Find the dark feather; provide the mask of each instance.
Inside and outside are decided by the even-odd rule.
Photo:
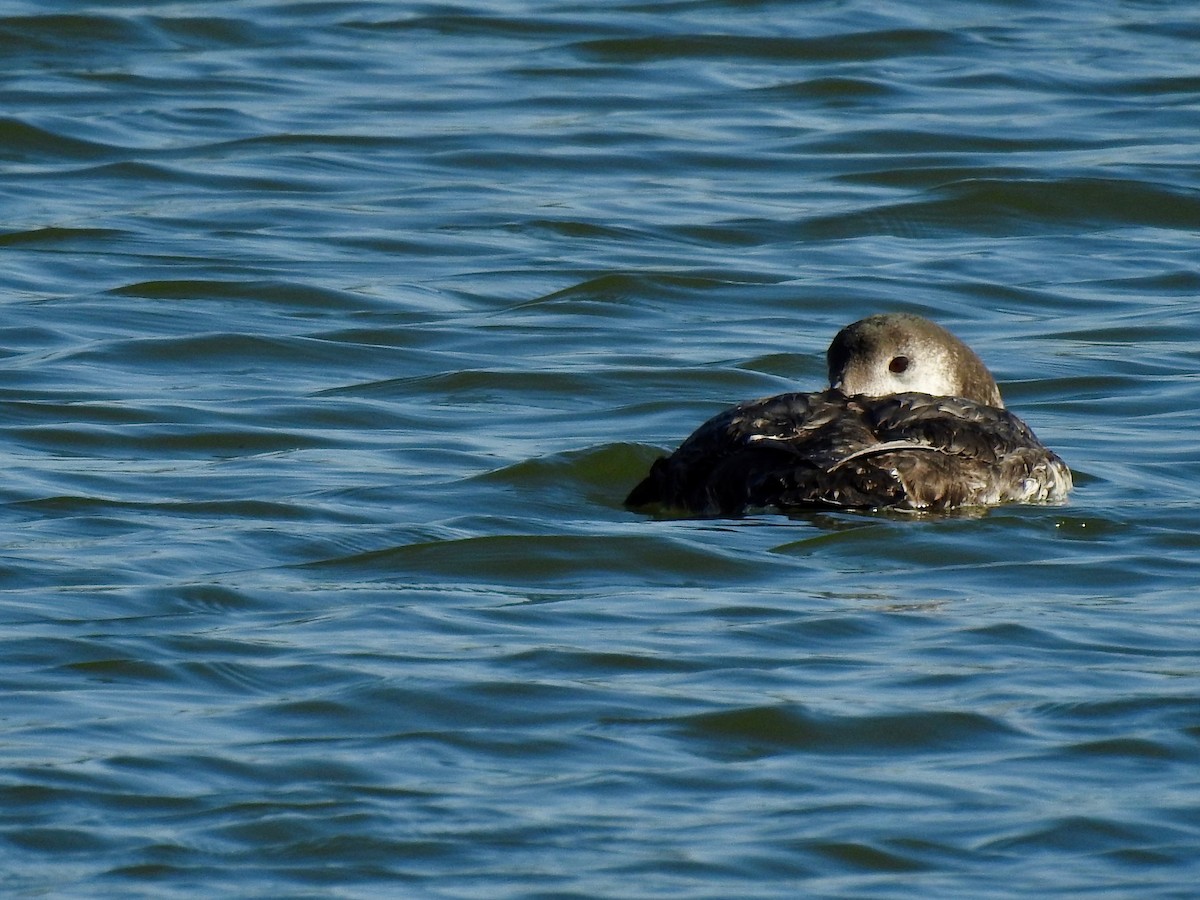
[[[662,511],[705,516],[738,515],[757,509],[796,510],[818,508],[890,508],[940,510],[1018,500],[1058,500],[1070,486],[1070,475],[1058,457],[1044,447],[1023,422],[1006,410],[959,398],[910,393],[878,398],[846,397],[834,389],[818,393],[792,393],[742,404],[719,414],[705,423],[670,456],[656,461],[647,477],[629,495],[625,503],[632,508],[657,507]]]

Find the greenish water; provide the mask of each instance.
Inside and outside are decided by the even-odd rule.
[[[570,898],[1194,896],[1200,873],[1199,455],[1192,418],[1200,403],[1200,13],[1189,3],[738,2],[425,4],[234,1],[158,4],[8,3],[0,7],[0,448],[7,476],[0,492],[0,884],[6,896]],[[958,332],[993,367],[1009,405],[1073,466],[1077,488],[1069,505],[938,519],[844,515],[654,522],[619,505],[652,460],[716,411],[738,400],[822,384],[824,348],[841,324],[886,309],[922,312]]]

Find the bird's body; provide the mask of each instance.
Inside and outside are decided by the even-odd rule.
[[[1012,502],[1059,502],[1072,487],[1070,471],[1058,456],[1043,446],[1023,422],[1004,407],[993,378],[975,354],[949,332],[919,317],[898,314],[870,317],[842,330],[829,349],[831,388],[817,393],[790,393],[740,404],[703,423],[671,456],[655,461],[648,476],[632,490],[625,503],[632,508],[653,507],[668,513],[707,516],[730,516],[758,510],[790,511],[817,508],[947,510]]]

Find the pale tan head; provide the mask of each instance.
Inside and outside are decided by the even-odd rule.
[[[980,359],[967,345],[939,325],[916,315],[897,313],[872,316],[849,325],[837,334],[829,348],[827,356],[831,386],[848,396],[863,395],[878,397],[905,392],[919,392],[937,396],[953,396],[1000,408],[1004,405],[994,378]]]

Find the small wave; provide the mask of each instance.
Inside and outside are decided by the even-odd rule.
[[[115,296],[170,300],[197,300],[234,301],[301,310],[342,311],[351,312],[392,308],[368,294],[303,283],[269,280],[165,279],[126,284],[109,290]]]
[[[710,752],[722,756],[751,757],[788,751],[858,755],[926,753],[969,749],[979,753],[981,747],[1009,746],[1020,733],[997,719],[974,712],[923,711],[907,713],[837,716],[816,714],[797,706],[782,705],[735,709],[685,717],[677,722],[690,736],[704,740]]]
[[[542,534],[494,534],[476,537],[420,542],[311,563],[304,567],[378,581],[408,580],[416,578],[485,584],[561,584],[602,582],[614,585],[625,583],[722,583],[763,577],[763,562],[746,559],[733,552],[723,553],[689,544],[686,540],[665,536]]]
[[[740,238],[766,244],[787,241],[835,241],[881,235],[920,240],[973,234],[994,236],[1027,235],[1032,231],[1046,233],[1077,233],[1080,228],[1100,230],[1145,227],[1188,230],[1200,219],[1200,193],[1165,185],[1115,178],[1068,178],[1053,180],[984,178],[965,179],[928,189],[921,198],[789,222],[736,222]]]
[[[128,232],[119,229],[59,226],[47,226],[32,229],[0,233],[0,246],[13,247],[27,247],[66,249],[86,247],[94,242],[103,242],[127,236]]]
[[[0,118],[0,158],[24,162],[28,161],[42,163],[49,158],[59,160],[94,160],[113,156],[123,149],[107,143],[70,136],[48,128],[32,125],[12,117]]]
[[[63,54],[77,59],[88,58],[93,65],[99,60],[134,49],[147,50],[164,50],[171,45],[143,18],[121,15],[83,14],[50,14],[38,15],[9,15],[0,17],[0,52],[9,59],[23,60],[48,54]]]
[[[963,38],[950,32],[916,28],[836,34],[818,37],[780,37],[760,35],[713,34],[671,34],[587,40],[574,45],[575,52],[585,57],[632,64],[659,63],[665,60],[734,59],[770,62],[790,61],[801,62],[863,61],[907,56],[950,53],[963,46]]]

